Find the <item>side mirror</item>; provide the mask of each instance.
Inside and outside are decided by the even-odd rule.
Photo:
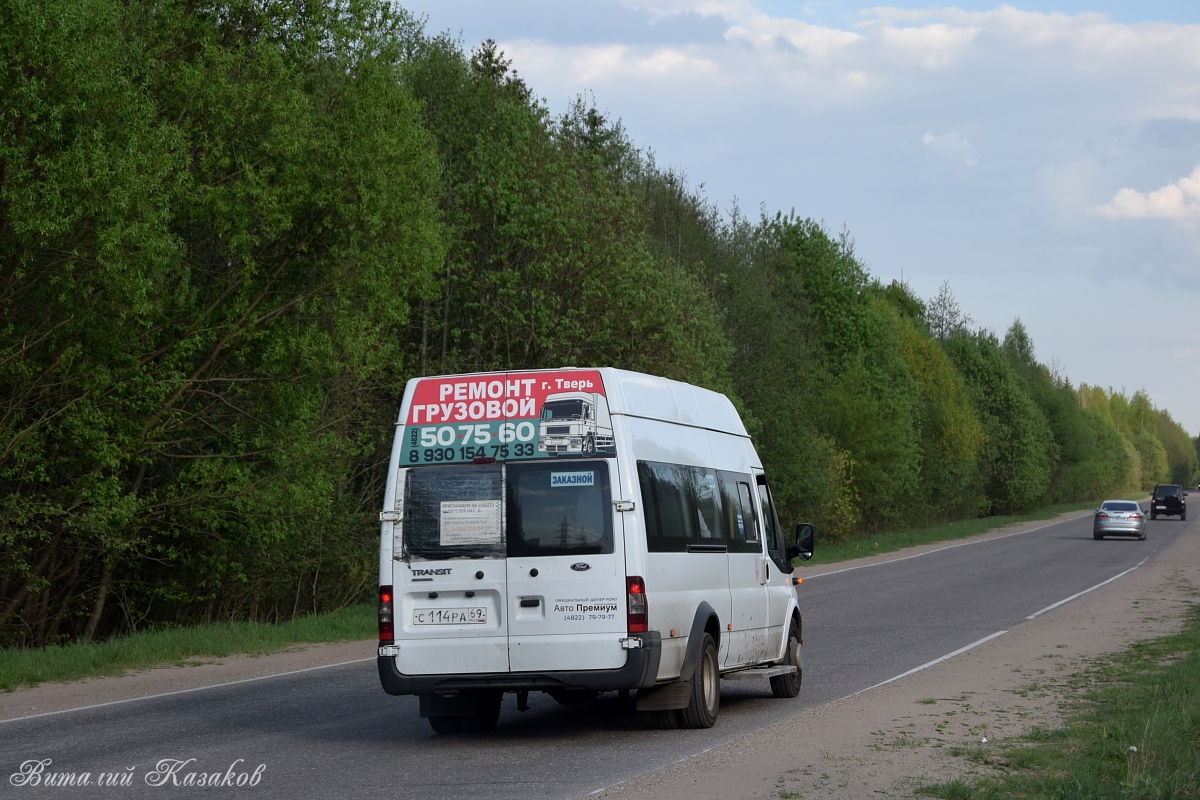
[[[798,557],[805,561],[811,559],[813,555],[815,534],[813,525],[809,523],[802,523],[797,526],[796,531],[796,544],[787,549],[787,555],[790,560]]]

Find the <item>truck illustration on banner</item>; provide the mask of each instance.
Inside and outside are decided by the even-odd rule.
[[[600,393],[575,391],[551,394],[547,396],[540,412],[538,451],[553,455],[573,453],[593,456],[597,451],[612,452],[615,445],[610,415],[606,397]]]

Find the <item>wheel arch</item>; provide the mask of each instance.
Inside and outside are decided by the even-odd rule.
[[[680,679],[687,680],[693,675],[698,662],[704,633],[708,633],[713,639],[719,654],[721,641],[719,617],[710,604],[704,601],[697,607],[690,630],[686,651],[680,673]]]

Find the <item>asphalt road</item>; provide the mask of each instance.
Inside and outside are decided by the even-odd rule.
[[[531,710],[520,714],[508,696],[496,731],[482,735],[438,736],[419,715],[415,698],[394,698],[381,692],[373,660],[178,694],[0,723],[0,797],[142,797],[254,795],[275,798],[577,798],[666,765],[805,710],[871,687],[1016,627],[1032,615],[1053,614],[1055,606],[1158,557],[1195,524],[1168,517],[1149,523],[1149,540],[1092,540],[1089,516],[1043,526],[1031,532],[965,544],[871,566],[833,568],[798,587],[804,619],[804,686],[797,700],[772,699],[767,681],[724,682],[718,726],[706,731],[652,731],[613,696],[573,708],[563,708],[542,695],[531,695]],[[48,774],[90,777],[88,786],[46,786]],[[48,760],[42,774],[20,786],[21,764]],[[180,787],[190,772],[223,785],[212,787]]]

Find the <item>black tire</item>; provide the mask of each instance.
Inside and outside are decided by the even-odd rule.
[[[1186,513],[1182,514],[1181,515],[1181,521],[1186,521]]]
[[[502,698],[502,692],[480,692],[475,699],[475,713],[471,716],[460,718],[463,732],[480,733],[488,732],[494,729],[498,720]]]
[[[1147,537],[1145,533],[1142,533],[1142,534],[1138,536],[1138,540],[1141,541],[1145,541]]]
[[[795,666],[798,670],[794,674],[771,677],[770,682],[773,695],[778,698],[795,698],[799,693],[802,681],[801,647],[800,643],[801,635],[799,624],[793,619],[789,629],[784,664],[788,666]]]
[[[584,455],[593,455],[596,449],[593,435],[589,434],[583,442],[582,451]]]
[[[462,732],[462,717],[450,716],[433,716],[428,718],[429,723],[434,731],[439,734],[452,734]]]
[[[1095,532],[1094,531],[1093,536],[1095,540],[1103,540],[1104,536],[1099,533]]]
[[[719,712],[720,698],[720,678],[716,647],[710,634],[704,633],[700,649],[699,658],[692,679],[692,692],[687,707],[678,712],[684,728],[711,728],[715,723]]]
[[[598,692],[582,691],[558,690],[552,690],[547,693],[554,701],[560,705],[569,707],[576,706],[592,701],[597,697]]]
[[[681,727],[680,720],[680,711],[675,709],[669,710],[660,710],[645,712],[648,725],[652,728],[659,729],[677,729]]]
[[[1158,515],[1152,512],[1151,515],[1151,520],[1156,520]]]

